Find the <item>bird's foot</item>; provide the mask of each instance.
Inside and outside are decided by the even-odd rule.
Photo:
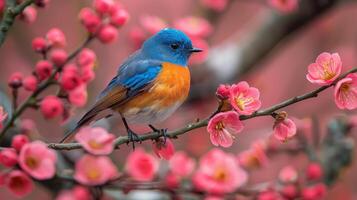
[[[167,128],[163,129],[158,129],[153,126],[154,125],[149,125],[149,126],[153,131],[159,133],[163,138],[164,136],[164,145],[166,142],[167,137],[168,139],[167,131],[168,133],[168,129]]]
[[[127,144],[132,143],[132,146],[135,151],[135,142],[143,143],[142,142],[142,141],[140,137],[136,133],[129,129],[127,131],[129,142],[128,140]]]

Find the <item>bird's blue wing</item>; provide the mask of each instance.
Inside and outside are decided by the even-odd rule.
[[[143,59],[134,59],[129,62],[128,61],[124,63],[116,76],[112,79],[108,85],[99,96],[95,104],[92,109],[87,112],[78,123],[78,127],[89,122],[100,112],[107,109],[111,108],[115,106],[119,106],[139,94],[145,91],[150,89],[152,83],[160,72],[162,68],[162,64],[160,61]]]

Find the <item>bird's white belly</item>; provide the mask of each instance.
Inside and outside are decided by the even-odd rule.
[[[177,109],[183,102],[182,103],[181,101],[176,103],[172,106],[164,108],[161,107],[159,103],[143,108],[132,108],[121,114],[129,123],[134,123],[145,124],[143,123],[150,124],[160,122],[166,119],[174,113]]]

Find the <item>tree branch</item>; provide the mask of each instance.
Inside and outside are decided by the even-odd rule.
[[[75,57],[82,49],[90,43],[94,37],[91,35],[89,35],[82,45],[79,46],[74,52],[70,54],[65,63],[61,66],[57,66],[53,71],[51,75],[46,81],[42,82],[39,86],[23,103],[16,109],[11,117],[6,124],[3,129],[0,133],[0,141],[4,136],[5,134],[11,127],[17,118],[28,108],[32,106],[36,103],[36,99],[39,94],[54,83],[56,74],[62,69],[62,67]]]
[[[240,118],[242,121],[257,117],[264,116],[268,116],[272,114],[276,111],[280,109],[307,99],[317,97],[319,93],[333,86],[340,80],[348,75],[348,74],[357,72],[357,67],[350,70],[342,75],[332,83],[328,85],[317,88],[317,89],[299,96],[294,97],[282,102],[265,109],[260,110],[250,115],[241,115]],[[190,131],[196,129],[207,126],[210,119],[210,117],[206,118],[206,119],[189,124],[185,127],[167,133],[167,138],[177,138],[178,136]],[[47,145],[52,149],[59,150],[69,150],[78,149],[82,148],[81,144],[77,143],[51,143]],[[154,140],[159,138],[163,136],[162,134],[155,132],[151,132],[144,135],[140,135],[137,141]],[[119,136],[115,141],[115,145],[117,149],[121,145],[129,142],[129,138],[126,136]]]
[[[16,17],[20,14],[22,13],[22,12],[26,7],[31,5],[34,1],[35,0],[26,0],[21,3],[17,5],[16,4],[16,0],[8,0],[7,3],[7,8],[6,8],[2,19],[0,23],[0,46],[4,43],[7,33],[14,22]]]

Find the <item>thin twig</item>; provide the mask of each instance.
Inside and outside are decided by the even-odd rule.
[[[26,7],[31,5],[34,1],[35,0],[26,0],[21,3],[17,5],[16,4],[16,0],[8,0],[7,3],[7,8],[6,8],[2,19],[0,23],[0,46],[4,43],[7,33],[14,22],[16,17],[20,14],[22,13],[22,12]]]
[[[357,72],[357,68],[354,68],[349,71],[345,73],[329,85],[324,86],[317,88],[317,89],[299,96],[294,97],[282,102],[265,109],[256,112],[250,115],[241,115],[240,118],[242,121],[257,117],[264,116],[269,116],[276,111],[280,109],[299,102],[308,99],[312,98],[317,97],[319,93],[335,85],[337,82],[351,73]],[[209,121],[210,117],[206,118],[206,119],[189,124],[185,127],[167,133],[167,138],[177,138],[178,136],[195,129],[207,126]],[[81,144],[77,143],[51,143],[47,145],[52,149],[61,150],[69,150],[78,149],[82,148]],[[157,139],[163,135],[161,133],[153,132],[147,133],[149,134],[140,135],[138,141],[153,140]],[[120,136],[115,140],[115,145],[117,149],[120,145],[130,142],[127,136]]]
[[[14,113],[9,120],[0,133],[0,142],[8,130],[13,124],[18,117],[29,107],[36,105],[36,101],[37,96],[47,88],[53,84],[55,83],[55,77],[58,72],[62,69],[62,67],[75,57],[82,49],[90,43],[94,37],[90,34],[87,38],[74,52],[70,54],[65,63],[61,66],[57,66],[56,68],[48,79],[39,85],[39,86],[14,112]]]

